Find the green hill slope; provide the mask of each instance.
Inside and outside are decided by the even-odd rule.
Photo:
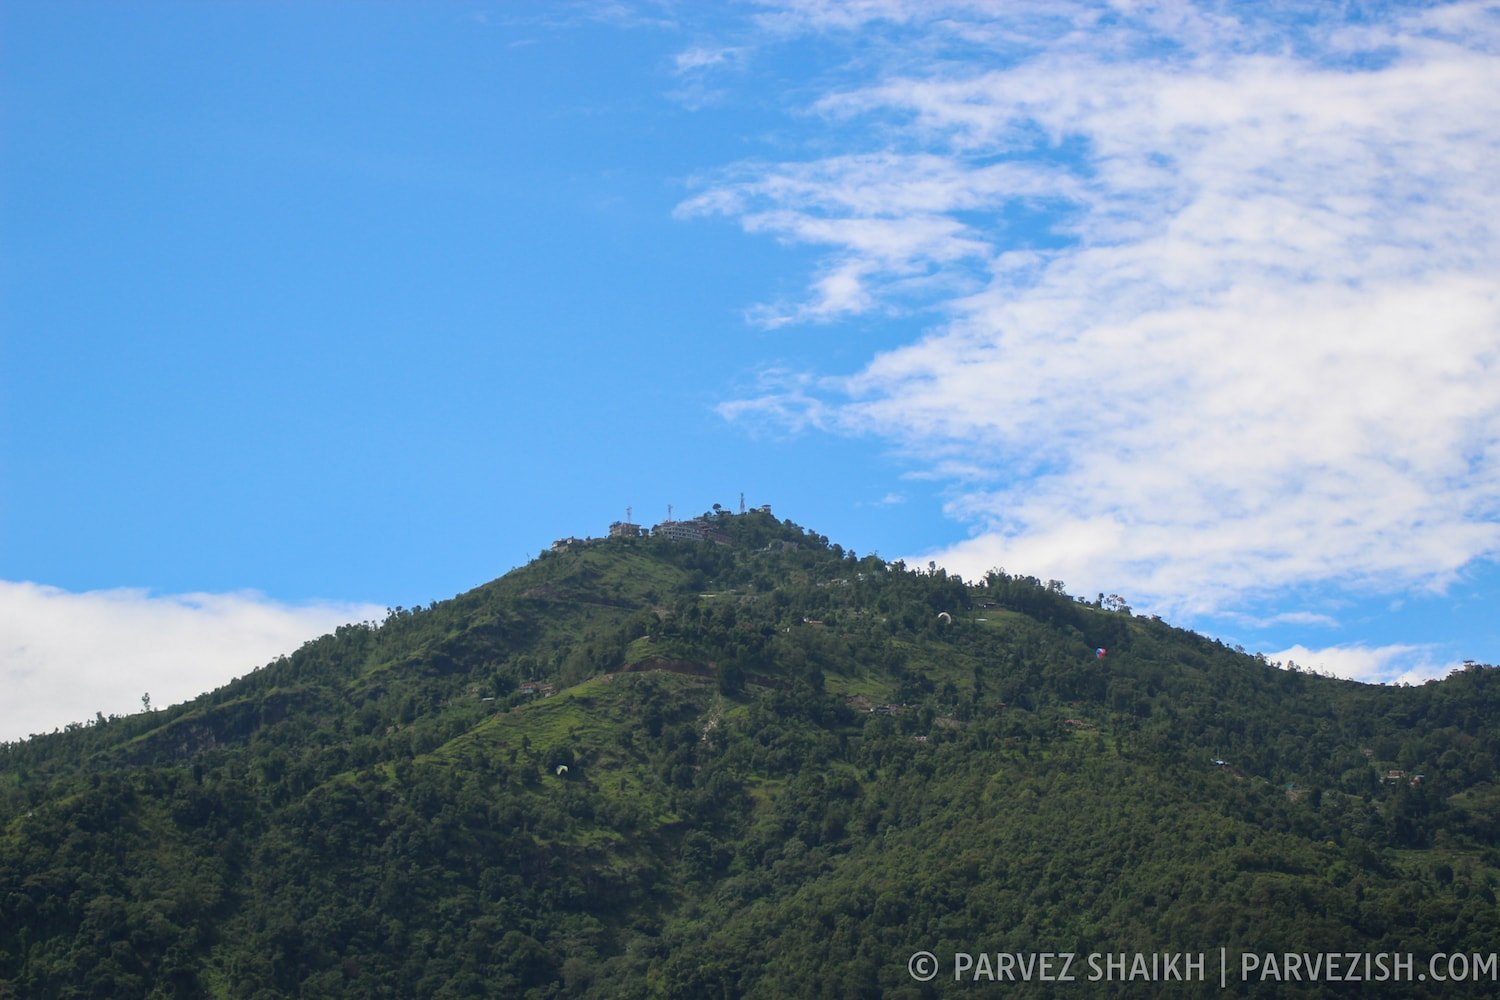
[[[1234,961],[1229,993],[1283,993],[1287,983],[1238,982],[1240,953],[1404,952],[1490,955],[1500,944],[1495,892],[1500,879],[1500,682],[1483,666],[1419,688],[1375,688],[1285,670],[1157,621],[1083,603],[1037,581],[994,574],[976,583],[858,557],[801,528],[758,513],[715,519],[724,544],[619,538],[563,549],[455,599],[338,630],[217,691],[170,710],[102,721],[0,749],[0,996],[439,997],[969,996],[991,987],[953,979],[954,953],[1207,953],[1213,983],[1154,983],[1153,996],[1216,992],[1220,948]],[[1143,983],[1091,982],[1080,957],[1072,983],[1006,983],[996,995],[1143,995]],[[1375,983],[1386,995],[1492,995],[1499,986],[1481,983]],[[943,975],[917,983],[906,962],[919,949],[939,955]],[[1298,995],[1349,995],[1350,984],[1300,984]]]

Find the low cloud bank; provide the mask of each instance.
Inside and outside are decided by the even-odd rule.
[[[0,700],[0,740],[13,740],[95,718],[96,713],[123,715],[142,710],[142,694],[149,694],[153,707],[165,707],[213,689],[347,622],[383,619],[386,610],[378,605],[344,602],[281,603],[257,593],[155,595],[140,589],[112,589],[76,593],[36,583],[0,581],[0,679],[7,696]]]

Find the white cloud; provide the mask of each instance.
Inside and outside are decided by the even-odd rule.
[[[719,66],[736,61],[741,57],[742,50],[734,47],[715,47],[693,46],[674,55],[674,68],[679,73],[689,73]]]
[[[761,3],[766,10],[757,18],[763,27],[779,33],[862,31],[878,21],[903,26],[916,24],[965,38],[991,42],[1028,39],[1036,31],[1088,21],[1097,16],[1091,5],[1062,0],[1007,0],[1005,20],[991,19],[996,6],[993,0],[772,0]]]
[[[711,81],[727,70],[743,68],[750,54],[746,49],[734,46],[709,46],[695,45],[678,52],[673,57],[673,71],[681,84],[667,95],[689,110],[701,110],[717,103],[725,97],[727,92],[721,87],[712,85]]]
[[[75,593],[33,583],[0,581],[0,676],[6,695],[0,702],[0,740],[11,740],[93,718],[97,712],[122,715],[141,711],[141,696],[148,692],[155,708],[177,703],[217,687],[299,647],[304,642],[348,622],[383,619],[386,609],[372,605],[345,603],[282,604],[255,593],[157,595],[129,588]]]
[[[722,411],[887,438],[953,484],[949,513],[974,529],[969,541],[923,555],[970,576],[996,565],[1066,580],[1079,592],[1118,591],[1165,612],[1209,613],[1284,587],[1331,582],[1361,588],[1441,588],[1472,561],[1500,554],[1500,151],[1500,6],[1454,3],[1351,26],[1324,12],[1278,5],[1074,4],[1049,20],[1038,9],[948,4],[939,19],[924,5],[887,1],[854,5],[774,4],[779,29],[833,31],[877,24],[922,36],[890,74],[822,96],[813,109],[867,147],[798,163],[742,164],[712,180],[680,213],[734,216],[747,231],[828,250],[803,302],[768,308],[769,323],[833,319],[904,303],[942,310],[944,325],[915,342],[877,356],[853,376],[811,376],[727,405]],[[1051,216],[1052,243],[1026,242],[998,221],[1015,205]],[[962,37],[963,58],[947,58],[931,40]]]
[[[1445,662],[1437,658],[1431,646],[1395,644],[1374,647],[1358,644],[1311,649],[1299,644],[1275,653],[1267,654],[1268,659],[1289,666],[1294,663],[1303,669],[1366,683],[1419,684],[1432,679],[1440,679],[1463,665],[1456,662]]]
[[[1241,624],[1261,628],[1283,625],[1291,625],[1324,628],[1336,628],[1340,626],[1340,622],[1330,615],[1308,611],[1289,611],[1262,616],[1258,616],[1240,613],[1232,613],[1225,616]]]
[[[953,214],[988,207],[1011,198],[1059,199],[1075,187],[1031,166],[1005,163],[968,169],[944,157],[927,154],[882,154],[833,157],[813,163],[750,167],[720,176],[707,191],[683,203],[676,214],[684,218],[714,214],[736,215],[747,232],[771,235],[785,242],[826,246],[834,250],[812,283],[808,302],[758,310],[755,318],[770,327],[792,322],[831,320],[868,310],[880,303],[872,289],[880,285],[888,302],[896,292],[912,295],[978,291],[978,274],[994,252],[989,238]],[[973,277],[957,268],[974,268]]]

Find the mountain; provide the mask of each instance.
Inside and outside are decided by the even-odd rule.
[[[1279,994],[1291,988],[1291,956],[1379,952],[1388,996],[1493,995],[1500,873],[1500,679],[1482,665],[1419,687],[1375,687],[1289,670],[1109,602],[1081,602],[1054,584],[994,572],[976,582],[856,554],[766,512],[708,515],[680,539],[630,537],[563,543],[530,564],[456,598],[342,628],[218,690],[172,709],[103,720],[0,748],[0,997],[901,997],[986,995],[989,978],[1031,976],[993,988],[1010,996],[1143,994],[1181,955],[1207,956],[1206,982],[1155,982],[1151,995],[1199,996],[1217,988],[1222,958],[1231,994]],[[1468,982],[1391,982],[1407,968],[1426,975],[1432,955],[1463,958]],[[1038,981],[1051,953],[1072,955],[1069,983]],[[919,950],[934,954],[940,974],[922,983],[907,962]],[[1349,983],[1301,983],[1297,995],[1350,995]]]

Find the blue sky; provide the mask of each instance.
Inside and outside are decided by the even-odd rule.
[[[1494,4],[1108,4],[784,0],[764,3],[0,4],[0,672],[9,690],[0,739],[186,697],[221,684],[337,623],[450,596],[505,572],[564,534],[599,534],[631,504],[642,521],[736,503],[740,492],[861,552],[1062,579],[1075,594],[1105,593],[1276,659],[1375,681],[1435,677],[1465,659],[1500,660],[1500,377],[1499,15]]]

